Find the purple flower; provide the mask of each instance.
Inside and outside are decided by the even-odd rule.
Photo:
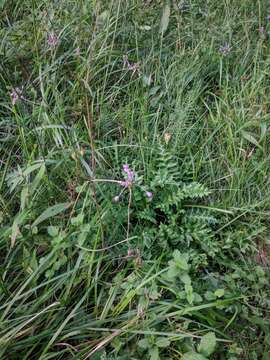
[[[18,100],[22,99],[23,101],[24,97],[22,95],[22,90],[20,88],[16,88],[10,93],[12,105],[14,106]]]
[[[149,191],[146,191],[146,197],[151,200],[153,197],[153,193]]]
[[[267,19],[270,23],[270,15],[269,16],[268,14]]]
[[[123,180],[119,182],[121,186],[126,187],[128,186],[128,181],[127,180]]]
[[[128,173],[129,169],[129,165],[128,164],[124,164],[123,167],[123,171],[127,173]]]
[[[137,72],[138,75],[142,75],[142,71],[141,71],[139,62],[135,63],[130,63],[128,59],[128,55],[124,54],[126,55],[123,55],[123,64],[124,68],[128,68],[127,69],[132,71],[134,75]]]
[[[130,248],[129,250],[128,248],[127,257],[129,257],[133,256],[133,252]]]
[[[18,94],[16,90],[13,90],[10,95],[11,97],[11,101],[13,106],[14,106],[19,98]]]
[[[135,173],[134,172],[130,170],[127,175],[128,175],[128,179],[131,183],[133,181],[135,177]]]
[[[131,186],[135,178],[135,172],[130,169],[128,164],[124,164],[123,167],[123,172],[127,173],[126,174],[126,179],[122,181],[120,181],[120,184],[125,187],[127,187]]]
[[[225,56],[229,54],[231,50],[231,46],[230,48],[229,44],[226,43],[225,45],[220,47],[219,50],[220,53]]]
[[[53,32],[49,32],[47,38],[47,44],[48,44],[50,48],[55,48],[57,45],[59,41],[58,36]]]
[[[135,173],[130,169],[128,164],[124,164],[123,167],[123,171],[127,174],[127,178],[131,183],[134,179]]]

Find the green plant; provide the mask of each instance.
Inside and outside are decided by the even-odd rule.
[[[52,2],[42,0],[4,1],[0,5],[0,330],[0,359],[11,360],[87,359],[136,360],[140,358],[181,359],[268,359],[269,355],[269,237],[270,172],[269,151],[269,22],[267,1],[189,1],[87,0]]]
[[[166,338],[162,337],[158,337],[148,336],[138,342],[138,346],[142,349],[147,351],[150,360],[158,360],[160,359],[159,354],[160,349],[162,349],[166,348],[170,346],[170,341]]]
[[[197,352],[192,351],[190,352],[185,353],[183,357],[181,358],[184,360],[204,360],[206,359],[214,352],[216,344],[216,338],[214,333],[210,332],[205,335],[202,338],[197,348]]]

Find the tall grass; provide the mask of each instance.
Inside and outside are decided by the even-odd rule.
[[[0,252],[0,359],[153,359],[268,359],[269,353],[269,224],[269,47],[270,27],[267,1],[174,1],[166,3],[159,1],[69,1],[51,2],[27,0],[21,2],[4,0],[1,4],[0,81]],[[110,181],[120,181],[123,177],[122,166],[127,163],[136,171],[136,187],[126,188]],[[215,334],[216,348],[208,354],[197,344],[208,334]],[[171,276],[176,249],[182,253],[177,275]],[[57,37],[54,47],[48,43],[49,33]],[[145,199],[144,191],[153,191],[153,199]],[[12,104],[11,91],[18,93],[16,103]],[[122,197],[114,199],[122,189]]]

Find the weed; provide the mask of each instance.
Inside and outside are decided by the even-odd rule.
[[[269,25],[266,0],[237,2],[173,1],[62,1],[57,3],[29,0],[23,2],[3,1],[1,5],[0,80],[0,255],[0,359],[7,359],[179,359],[268,359],[269,350],[269,209]]]

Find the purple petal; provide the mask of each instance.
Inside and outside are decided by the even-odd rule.
[[[52,48],[56,47],[56,44],[57,46],[59,40],[57,35],[53,32],[49,32],[51,33],[48,33],[47,40],[47,44]]]
[[[129,184],[127,180],[123,180],[125,181],[120,181],[120,185],[124,187],[128,187],[128,183]]]
[[[135,173],[133,171],[129,170],[127,171],[128,179],[131,183],[134,179],[135,175]]]
[[[11,93],[10,93],[12,105],[15,105],[18,100],[20,99],[24,99],[24,97],[22,95],[22,90],[19,88],[14,89]]]
[[[149,191],[146,191],[146,195],[148,199],[152,199],[153,195],[153,193]]]
[[[123,167],[123,171],[128,173],[129,171],[129,165],[128,164],[124,164]]]

